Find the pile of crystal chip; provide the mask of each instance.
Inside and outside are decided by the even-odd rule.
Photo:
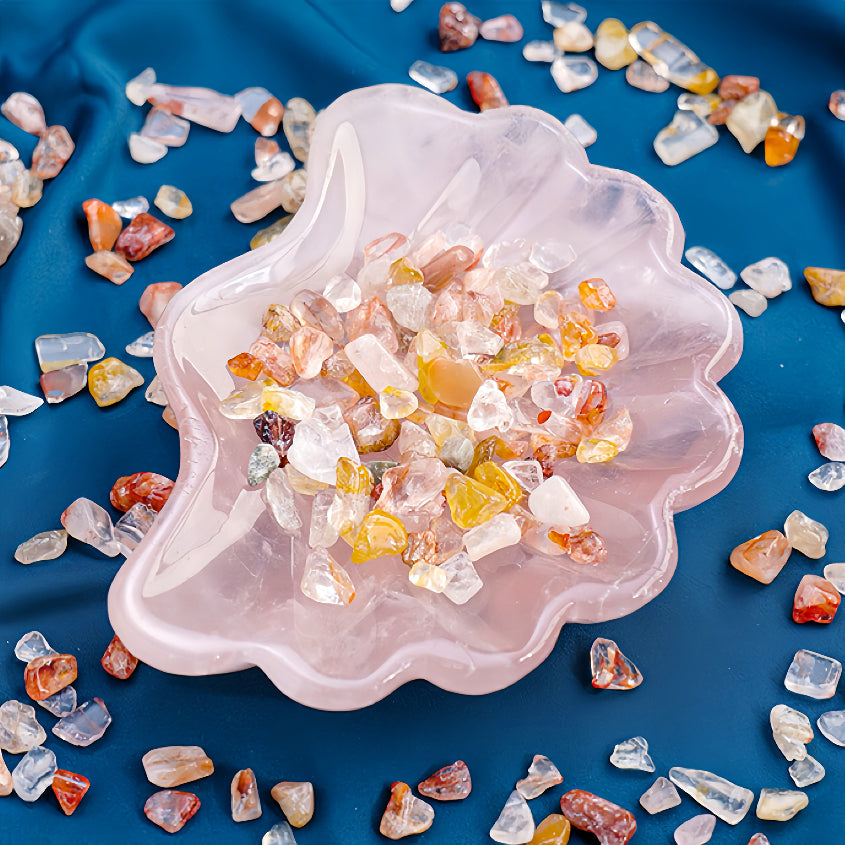
[[[256,341],[227,362],[236,387],[219,405],[228,418],[251,420],[259,441],[245,468],[248,486],[260,488],[272,517],[284,533],[304,537],[309,547],[301,577],[301,592],[317,602],[346,606],[355,598],[354,579],[340,562],[345,556],[356,565],[385,555],[402,556],[410,583],[463,605],[483,587],[475,566],[480,559],[517,545],[579,565],[598,565],[608,557],[604,540],[590,525],[590,513],[567,479],[566,462],[607,463],[628,446],[633,424],[626,408],[613,408],[603,376],[629,353],[626,326],[610,313],[617,302],[609,284],[598,277],[564,285],[560,274],[576,257],[569,243],[500,242],[487,245],[470,232],[450,236],[440,231],[414,240],[393,232],[367,245],[349,271],[325,280],[322,290],[302,290],[286,305],[270,305]]]

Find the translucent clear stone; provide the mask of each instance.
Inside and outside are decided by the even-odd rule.
[[[8,425],[7,418],[0,414],[0,467],[2,467],[7,461],[10,449],[10,439],[8,431]]]
[[[250,486],[256,486],[266,481],[272,472],[280,466],[280,455],[272,444],[260,443],[254,449],[248,461],[247,474],[247,481]]]
[[[116,556],[119,552],[114,536],[114,531],[111,518],[106,510],[87,498],[81,497],[73,502],[63,513],[61,517],[62,524],[70,536],[80,541],[88,544],[110,557]]]
[[[15,793],[24,801],[32,802],[38,799],[52,784],[57,767],[56,758],[54,752],[42,746],[37,746],[26,753],[12,772],[12,779]]]
[[[0,196],[0,265],[4,264],[19,241],[23,225],[21,218],[17,214],[17,207],[10,200],[4,201]]]
[[[770,845],[770,841],[766,835],[761,833],[756,833],[750,838],[748,845]]]
[[[296,163],[291,155],[286,152],[277,152],[263,161],[251,171],[251,176],[255,181],[264,182],[270,182],[280,180],[295,170]]]
[[[845,463],[839,462],[828,462],[819,467],[808,475],[809,481],[817,488],[829,492],[838,490],[845,486]]]
[[[339,536],[338,532],[331,523],[328,516],[335,494],[333,489],[318,491],[313,497],[309,535],[309,547],[314,548],[329,548],[336,542]]]
[[[317,548],[308,552],[300,585],[303,594],[315,601],[323,604],[348,605],[354,597],[355,593],[354,585],[350,577],[325,548]]]
[[[687,261],[714,284],[725,290],[731,288],[737,280],[737,276],[718,255],[705,247],[695,246],[687,249],[684,253]]]
[[[440,564],[440,569],[448,574],[449,580],[443,592],[446,597],[455,604],[462,605],[471,599],[482,587],[483,583],[468,555],[464,552],[458,552]]]
[[[151,382],[145,391],[145,398],[147,402],[163,407],[168,406],[168,400],[161,382],[157,374]]]
[[[469,558],[474,562],[501,549],[518,544],[522,537],[520,528],[515,518],[510,513],[499,513],[481,524],[471,529],[464,534],[464,543]]]
[[[840,120],[845,120],[845,90],[840,89],[832,92],[829,99],[829,109],[834,116]]]
[[[415,393],[389,387],[379,394],[379,409],[383,417],[387,419],[402,419],[408,417],[417,410],[419,402]]]
[[[593,48],[594,40],[591,31],[581,22],[572,20],[565,23],[555,28],[553,35],[555,45],[562,51],[568,53],[582,53]]]
[[[142,196],[138,196],[123,200],[119,200],[112,203],[112,207],[123,219],[132,220],[139,214],[148,212],[150,207],[148,200]]]
[[[719,135],[717,128],[692,112],[678,110],[670,124],[659,132],[654,141],[654,148],[657,154],[664,163],[670,166],[676,165],[712,146],[718,141]]]
[[[834,585],[838,592],[845,593],[845,563],[832,563],[825,566],[823,573],[823,577]]]
[[[171,788],[209,776],[214,772],[213,763],[200,746],[166,746],[152,749],[143,755],[142,762],[145,774],[150,783],[160,787]]]
[[[806,746],[813,738],[813,731],[808,717],[804,714],[785,705],[780,704],[773,707],[770,714],[770,722],[774,740],[780,750],[788,761],[800,760],[807,756]]]
[[[349,359],[372,389],[377,392],[381,392],[388,386],[407,391],[415,391],[418,386],[417,380],[399,360],[389,352],[380,339],[372,334],[364,334],[347,343],[344,349]]]
[[[149,331],[136,339],[125,347],[126,353],[135,357],[151,358],[153,354],[154,338],[154,331]]]
[[[159,189],[154,200],[154,205],[158,208],[166,215],[175,219],[183,219],[191,215],[193,210],[191,202],[184,191],[171,185],[162,185]]]
[[[12,123],[30,134],[41,135],[45,132],[47,128],[43,109],[39,101],[31,94],[24,92],[14,92],[0,105],[0,112]]]
[[[585,148],[591,146],[597,139],[597,132],[580,114],[572,114],[564,121],[564,125],[574,136],[579,143]]]
[[[768,298],[772,298],[792,288],[792,283],[787,265],[780,259],[775,257],[768,257],[745,267],[740,274],[741,278],[749,287]]]
[[[691,50],[675,38],[662,30],[658,25],[649,20],[635,25],[629,33],[629,41],[639,55],[646,59],[660,75],[683,88],[699,93],[707,93],[718,85],[719,78],[712,69],[703,64]]]
[[[115,540],[120,548],[122,554],[127,555],[134,550],[152,526],[157,516],[157,512],[142,503],[138,502],[119,518],[114,527]]]
[[[809,801],[808,796],[803,792],[797,790],[773,789],[764,788],[761,791],[756,810],[757,817],[765,820],[786,821],[794,817],[797,813],[808,805]]]
[[[755,795],[751,790],[738,786],[715,774],[702,770],[673,767],[669,772],[669,778],[675,785],[716,816],[729,824],[735,825],[744,818],[750,808]]]
[[[293,490],[284,471],[274,468],[267,478],[263,493],[271,513],[277,523],[285,533],[297,536],[302,524],[296,505]],[[270,446],[271,450],[275,451],[274,447]]]
[[[310,148],[310,138],[311,130],[316,114],[314,109],[309,102],[302,98],[295,97],[286,102],[283,120],[283,130],[294,156],[299,160],[305,162]]]
[[[149,89],[156,81],[156,74],[153,68],[148,67],[135,77],[131,79],[126,83],[125,90],[126,97],[136,106],[143,106],[149,95]]]
[[[0,752],[0,797],[4,797],[10,794],[13,790],[13,783],[11,774],[3,757],[2,752]]]
[[[449,581],[449,572],[442,570],[440,566],[427,563],[423,561],[418,561],[411,566],[408,575],[409,581],[416,586],[423,588],[435,593],[443,593]]]
[[[290,464],[297,470],[312,479],[329,484],[335,484],[337,462],[340,457],[347,457],[359,464],[359,455],[349,427],[343,422],[326,422],[315,415],[313,418],[299,422],[296,427],[293,441],[287,455]]]
[[[15,647],[14,652],[17,659],[25,663],[29,663],[32,660],[39,657],[59,654],[49,644],[43,634],[38,631],[31,631],[20,638]]]
[[[234,98],[207,88],[165,85],[154,82],[147,92],[147,98],[152,104],[193,122],[221,132],[229,132],[234,129],[241,115],[240,105]]]
[[[821,455],[832,461],[845,461],[845,429],[834,423],[820,423],[813,427],[813,435]]]
[[[292,830],[288,822],[284,821],[274,825],[262,836],[261,845],[296,845],[296,841]]]
[[[638,59],[627,67],[626,72],[626,81],[632,86],[644,91],[656,93],[660,93],[667,90],[670,84],[666,78],[658,74],[651,65],[642,60]]]
[[[516,783],[516,791],[527,800],[531,800],[537,797],[551,787],[561,783],[563,778],[559,770],[546,755],[535,755],[527,773],[527,776]]]
[[[496,429],[502,432],[507,431],[513,423],[513,412],[509,406],[506,397],[494,380],[489,379],[484,381],[478,389],[467,412],[467,424],[475,431],[484,431],[492,429]]]
[[[276,784],[271,791],[272,798],[277,801],[288,822],[294,827],[298,828],[302,827],[310,821],[313,816],[315,803],[314,788],[311,782],[283,781]]]
[[[616,745],[610,757],[611,764],[621,769],[634,769],[647,772],[655,772],[655,766],[652,759],[648,753],[648,743],[643,737],[637,736],[622,742]]]
[[[828,529],[820,523],[812,519],[800,511],[794,510],[787,518],[784,525],[784,532],[791,546],[809,558],[816,559],[823,557],[826,552],[826,545],[829,535]]]
[[[472,320],[458,322],[456,332],[462,356],[479,355],[496,355],[504,344],[503,338],[480,323]]]
[[[728,130],[735,136],[746,154],[752,152],[758,144],[762,142],[773,119],[777,118],[778,110],[772,95],[765,91],[759,90],[741,99],[732,109],[726,123]]]
[[[525,44],[523,48],[523,56],[527,61],[551,63],[561,55],[561,53],[552,41],[533,40]]]
[[[39,705],[55,716],[60,718],[67,715],[77,708],[77,692],[73,686],[69,685],[45,699],[38,701]]]
[[[525,799],[517,790],[513,790],[507,800],[497,820],[491,829],[489,834],[491,839],[504,845],[518,845],[529,842],[534,835],[535,825],[531,811]]]
[[[331,278],[327,283],[322,295],[332,304],[339,313],[345,313],[352,310],[360,305],[362,296],[360,287],[354,279],[344,273]]]
[[[728,297],[731,303],[751,317],[758,317],[767,309],[767,299],[761,294],[756,291],[748,289],[733,291]]]
[[[46,733],[38,721],[33,707],[13,699],[5,702],[0,707],[0,749],[13,754],[24,753],[42,744],[46,739]]]
[[[580,56],[571,56],[565,55],[557,58],[552,62],[551,73],[555,83],[562,92],[567,93],[585,88],[594,83],[598,76],[598,69],[596,63],[591,58]]]
[[[170,147],[178,147],[185,145],[190,129],[190,123],[164,110],[154,107],[150,111],[141,130],[140,135]]]
[[[704,95],[688,92],[684,92],[678,98],[676,107],[680,110],[689,110],[694,112],[698,116],[706,119],[721,101],[718,95],[712,94]]]
[[[128,143],[130,155],[134,161],[144,164],[154,163],[164,157],[168,151],[168,147],[164,144],[152,138],[146,137],[138,133],[131,133],[129,137]]]
[[[72,332],[63,334],[42,335],[35,339],[35,350],[42,372],[47,372],[80,362],[88,363],[99,360],[105,355],[105,348],[95,335],[85,332]]]
[[[845,710],[839,710],[835,711],[828,711],[822,714],[817,721],[817,725],[821,733],[830,741],[839,746],[845,746]]]
[[[39,407],[44,404],[44,400],[39,397],[31,395],[12,387],[0,385],[0,415],[11,416],[22,416],[30,414]]]
[[[543,476],[542,467],[538,461],[534,460],[519,461],[513,460],[504,462],[502,466],[509,474],[515,478],[523,489],[529,493],[536,489],[543,481]]]
[[[441,94],[452,90],[457,86],[458,80],[457,74],[450,68],[434,65],[419,59],[413,63],[409,70],[409,77],[414,81],[436,94]]]
[[[800,788],[816,783],[823,779],[825,775],[825,770],[823,766],[811,756],[807,755],[804,759],[795,761],[788,767],[788,772],[795,785]]]
[[[547,274],[552,274],[564,269],[574,262],[576,255],[573,245],[563,242],[544,242],[532,244],[528,260],[535,266]]]
[[[715,816],[708,813],[696,816],[681,824],[674,832],[674,838],[676,845],[703,845],[711,839],[717,821]]]
[[[569,21],[575,21],[582,22],[586,20],[587,14],[586,9],[572,2],[565,3],[554,0],[542,0],[542,13],[544,21],[554,27],[560,26]]]
[[[784,682],[785,687],[790,691],[817,699],[824,699],[831,698],[835,693],[842,670],[842,664],[837,660],[809,650],[803,649],[796,653],[786,675]]]
[[[541,523],[564,529],[586,524],[590,518],[588,511],[568,482],[557,474],[546,479],[529,495],[528,504],[530,510]]]
[[[97,697],[85,702],[69,714],[61,719],[53,726],[52,731],[56,736],[76,746],[86,747],[102,737],[112,720],[110,715],[103,701]]]
[[[648,813],[655,814],[677,806],[681,803],[681,798],[674,784],[666,778],[661,776],[652,785],[640,798],[639,802]]]
[[[386,297],[386,303],[394,318],[399,325],[410,329],[416,333],[426,327],[428,320],[428,313],[434,298],[433,294],[420,284],[401,284],[391,287],[388,291]]]
[[[15,551],[14,556],[17,561],[24,564],[29,564],[39,561],[51,560],[57,558],[63,554],[67,546],[67,532],[63,530],[51,530],[37,534],[30,539],[20,544]]]

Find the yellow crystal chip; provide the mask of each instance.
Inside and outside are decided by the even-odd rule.
[[[364,518],[354,544],[350,559],[354,563],[361,563],[374,558],[386,555],[399,554],[407,547],[408,535],[401,521],[389,513],[375,508]]]
[[[839,270],[817,267],[806,267],[804,271],[805,278],[810,286],[813,298],[822,305],[836,307],[845,306],[845,270]]]
[[[373,488],[373,478],[367,467],[353,461],[349,458],[343,456],[338,459],[336,467],[336,486],[338,491],[342,493],[360,494],[364,493],[369,494]]]
[[[109,357],[91,367],[88,373],[88,389],[98,406],[103,407],[114,404],[123,399],[133,388],[143,385],[144,379],[138,371],[113,357]]]
[[[619,359],[615,349],[602,344],[592,343],[581,348],[575,353],[574,360],[579,370],[582,375],[598,375],[611,367]]]
[[[490,460],[478,464],[473,473],[475,480],[501,494],[507,501],[508,505],[514,505],[522,499],[523,489],[516,479],[501,467]]]
[[[464,529],[474,527],[485,522],[508,507],[508,500],[497,491],[477,481],[455,473],[448,478],[445,488],[445,493],[454,523]]]

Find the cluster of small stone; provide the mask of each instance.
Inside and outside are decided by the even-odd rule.
[[[310,513],[309,548],[301,585],[304,593],[318,602],[348,604],[354,596],[353,582],[329,550],[341,540],[351,547],[351,562],[360,563],[384,555],[401,555],[412,583],[463,604],[483,586],[473,564],[481,558],[521,542],[542,554],[566,555],[579,564],[600,564],[608,555],[603,539],[589,526],[590,514],[564,476],[560,462],[573,456],[580,463],[608,462],[628,446],[633,426],[626,408],[609,413],[608,390],[599,377],[628,354],[627,330],[622,322],[593,323],[613,309],[616,299],[604,279],[587,279],[566,295],[547,289],[550,278],[573,262],[574,254],[569,244],[534,244],[519,240],[485,246],[472,233],[454,237],[438,232],[411,242],[396,232],[370,243],[351,271],[329,279],[322,293],[303,289],[286,305],[272,305],[264,315],[262,333],[249,349],[228,360],[229,370],[240,382],[219,404],[223,416],[251,420],[259,439],[246,468],[249,486],[261,485],[270,512],[284,533],[300,535],[304,513]]]
[[[201,805],[199,797],[193,793],[173,788],[214,775],[214,763],[200,746],[168,746],[153,749],[143,756],[142,764],[149,783],[163,788],[149,797],[144,806],[144,812],[149,820],[170,833],[177,833],[196,814]],[[310,782],[281,781],[271,789],[271,797],[278,803],[287,821],[275,824],[262,838],[262,845],[296,845],[292,828],[301,828],[312,819],[314,811],[314,789]],[[237,771],[231,781],[230,794],[232,819],[236,822],[253,821],[263,816],[257,780],[252,768]]]
[[[87,747],[102,737],[112,720],[104,701],[97,697],[79,704],[73,683],[77,678],[77,661],[73,655],[54,651],[40,632],[32,631],[21,637],[14,649],[15,656],[25,664],[24,685],[28,696],[58,719],[51,730],[55,736],[73,745]],[[83,775],[58,768],[55,753],[42,745],[48,738],[31,705],[13,699],[0,704],[0,749],[11,754],[24,754],[10,774],[0,752],[0,795],[7,795],[14,791],[23,801],[34,802],[51,787],[63,812],[69,816],[75,811],[90,786],[89,780]],[[115,635],[101,659],[101,666],[114,677],[123,680],[131,675],[138,663]]]
[[[21,208],[29,208],[38,203],[42,196],[44,180],[54,178],[59,174],[74,151],[75,146],[66,128],[60,125],[47,126],[43,109],[36,97],[24,92],[14,92],[0,106],[0,113],[16,126],[39,139],[33,151],[30,169],[25,168],[16,146],[0,138],[0,265],[4,264],[19,241],[23,226],[19,212]]]

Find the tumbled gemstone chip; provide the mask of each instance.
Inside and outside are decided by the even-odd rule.
[[[87,256],[85,260],[86,266],[94,272],[106,278],[114,284],[121,285],[133,274],[134,268],[120,255],[114,252],[103,250]]]
[[[50,530],[36,535],[18,546],[15,551],[14,556],[17,561],[24,564],[29,564],[39,561],[51,560],[59,557],[65,552],[67,545],[67,532],[63,530]]]
[[[217,131],[227,133],[234,129],[241,114],[240,104],[232,97],[224,95],[208,88],[164,85],[153,81],[146,93],[146,99],[154,105],[170,113]]]
[[[716,816],[729,824],[735,825],[745,817],[754,798],[754,793],[750,790],[732,783],[724,778],[704,770],[689,769],[681,767],[672,767],[669,772],[669,778],[675,785]]]
[[[568,21],[554,29],[553,40],[556,47],[564,53],[582,53],[593,48],[594,42],[592,33],[581,21]]]
[[[192,205],[187,195],[182,190],[170,185],[162,185],[159,189],[153,201],[154,205],[158,208],[166,215],[174,219],[183,219],[191,215],[193,211]]]
[[[508,106],[508,101],[497,80],[490,73],[479,71],[472,71],[467,76],[467,83],[473,100],[481,111]]]
[[[115,404],[123,399],[135,388],[143,385],[144,381],[143,377],[138,371],[114,357],[109,357],[91,367],[88,373],[88,389],[98,406],[103,407]]]
[[[210,776],[214,771],[213,763],[200,746],[166,746],[150,750],[141,759],[147,779],[156,786],[170,788]]]
[[[655,766],[652,759],[648,753],[648,743],[643,737],[637,736],[616,745],[610,757],[611,764],[621,769],[634,769],[647,772],[655,772]]]
[[[302,593],[313,600],[324,604],[347,605],[355,598],[355,590],[353,582],[348,574],[325,548],[316,548],[310,550],[307,556],[300,584]]]
[[[65,126],[50,126],[40,137],[32,156],[32,173],[40,179],[47,179],[57,177],[76,148]]]
[[[597,139],[597,132],[594,127],[587,122],[580,114],[571,114],[564,122],[564,126],[573,134],[578,142],[585,148],[591,146]]]
[[[190,123],[162,109],[154,107],[148,113],[140,133],[142,137],[147,138],[169,147],[177,147],[185,145],[190,129]]]
[[[800,788],[816,783],[823,779],[825,775],[825,769],[820,763],[808,754],[803,759],[795,761],[788,767],[788,772],[795,785]]]
[[[131,158],[135,161],[142,164],[148,164],[156,162],[165,156],[168,151],[168,147],[163,143],[153,138],[142,135],[138,133],[131,133],[128,140],[128,145]]]
[[[27,664],[24,677],[27,694],[35,701],[40,701],[52,695],[72,683],[77,678],[77,661],[73,655],[65,654],[36,657]]]
[[[822,714],[817,721],[817,725],[821,733],[830,741],[839,746],[845,746],[845,710],[840,710],[836,711],[828,711]]]
[[[479,28],[479,34],[483,39],[510,43],[520,41],[523,36],[523,28],[519,21],[511,14],[506,14],[484,21]]]
[[[157,512],[161,510],[171,494],[174,485],[173,481],[157,473],[151,472],[138,472],[131,475],[119,477],[110,491],[110,503],[118,510],[126,512],[134,505],[140,503]]]
[[[637,54],[628,40],[628,30],[622,22],[615,18],[607,18],[600,23],[595,34],[595,56],[597,61],[605,67],[611,70],[617,70],[629,65],[637,60]]]
[[[821,455],[832,461],[845,461],[845,428],[833,423],[821,423],[814,426],[812,430],[815,441]]]
[[[686,249],[684,254],[687,260],[700,272],[721,289],[728,289],[734,286],[738,275],[717,255],[706,247],[694,246]]]
[[[838,682],[842,672],[842,664],[837,660],[809,650],[803,649],[796,653],[786,675],[784,684],[790,691],[817,699],[824,699],[831,698],[835,693]]]
[[[562,814],[552,813],[545,817],[536,827],[534,835],[527,845],[568,845],[571,829],[570,823]]]
[[[112,720],[103,700],[96,697],[91,700],[85,702],[66,716],[62,717],[53,727],[52,731],[55,735],[76,746],[87,747],[102,737]]]
[[[634,834],[637,828],[636,820],[632,813],[609,801],[584,790],[577,789],[567,792],[561,799],[561,811],[574,827],[594,834],[602,845],[625,845]]]
[[[59,403],[83,390],[87,384],[88,367],[86,363],[78,363],[45,372],[38,379],[48,405]]]
[[[58,653],[51,647],[42,633],[38,631],[31,631],[21,637],[16,644],[14,651],[15,657],[19,660],[25,663],[29,663],[33,658],[49,655],[54,655]]]
[[[590,659],[593,686],[600,689],[632,689],[640,685],[643,680],[643,676],[637,668],[621,651],[614,641],[606,638],[597,638],[591,646]]]
[[[116,634],[109,644],[101,660],[101,664],[107,673],[118,679],[124,680],[131,676],[137,667],[139,660],[128,651],[118,636]]]
[[[788,761],[802,760],[807,755],[806,746],[813,738],[813,731],[808,717],[799,711],[784,705],[780,704],[774,706],[770,713],[770,722],[775,743]]]
[[[549,758],[544,755],[535,755],[525,778],[519,780],[516,784],[516,789],[523,798],[531,800],[539,796],[549,788],[562,782],[563,778],[559,770]]]
[[[774,257],[767,257],[744,268],[740,274],[743,281],[751,288],[768,298],[772,298],[783,292],[790,290],[792,286],[788,267],[781,259]]]
[[[314,811],[314,792],[313,785],[309,782],[288,782],[284,781],[276,784],[271,791],[272,798],[277,801],[288,822],[294,827],[301,828],[312,819]]]
[[[147,800],[144,806],[144,812],[149,820],[170,833],[176,833],[195,815],[200,806],[200,800],[196,795],[186,792],[171,790],[164,790],[155,793]]]
[[[456,73],[452,69],[431,64],[421,60],[413,62],[409,70],[409,75],[411,79],[436,94],[441,94],[452,90],[457,86],[458,78]]]
[[[475,42],[479,34],[480,20],[470,13],[462,4],[457,2],[447,2],[441,8],[439,18],[439,27],[438,32],[441,52],[449,52],[467,48]]]
[[[588,57],[563,55],[552,61],[551,72],[554,82],[562,92],[568,93],[585,88],[594,83],[598,76],[598,69],[594,61]]]
[[[413,795],[409,786],[402,782],[394,782],[391,786],[391,792],[389,801],[380,821],[379,832],[390,839],[396,840],[409,835],[421,833],[430,828],[434,818],[434,810],[430,805]]]
[[[809,801],[808,796],[803,791],[782,789],[771,789],[765,788],[761,790],[756,810],[757,817],[764,820],[781,821],[786,821],[794,817],[797,813],[808,805]]]
[[[834,586],[824,578],[811,574],[807,574],[802,577],[795,594],[793,604],[792,618],[796,623],[814,622],[826,624],[830,623],[835,616],[841,600],[841,596]]]
[[[46,739],[46,732],[37,720],[34,708],[30,705],[12,699],[0,705],[0,749],[13,754],[19,754],[27,752],[43,743]]]
[[[63,812],[68,816],[73,814],[90,786],[90,781],[84,776],[62,769],[57,769],[54,774],[52,782],[53,791]]]
[[[261,845],[296,845],[294,834],[289,823],[284,821],[276,824],[262,837]]]
[[[252,769],[249,768],[236,772],[231,784],[231,812],[234,822],[241,822],[256,819],[262,815],[262,811],[256,778]]]
[[[498,818],[489,833],[491,839],[504,845],[517,845],[529,842],[533,838],[535,831],[535,825],[531,811],[525,799],[517,790],[512,790]]]
[[[574,21],[583,22],[587,16],[586,10],[582,7],[572,2],[558,2],[558,0],[542,0],[541,7],[544,21],[554,27],[558,27],[570,21]]]
[[[139,309],[146,316],[154,330],[168,304],[182,288],[182,284],[175,282],[157,282],[147,286],[139,299]]]
[[[57,770],[56,759],[54,752],[42,746],[37,746],[26,753],[12,772],[12,779],[15,793],[23,800],[29,802],[37,800],[51,785],[55,774]]]
[[[82,203],[82,208],[88,223],[89,240],[93,249],[97,252],[111,250],[120,234],[123,224],[119,214],[112,206],[100,200],[91,198]]]
[[[652,785],[639,799],[640,803],[647,812],[651,814],[659,813],[681,804],[681,799],[676,788],[672,782],[661,776]]]
[[[95,335],[85,332],[71,332],[62,334],[41,335],[35,339],[35,348],[41,370],[44,373],[78,363],[89,363],[103,357],[105,353],[105,347]]]
[[[808,480],[818,489],[830,492],[838,490],[845,486],[845,463],[839,462],[829,462],[824,464],[812,472],[808,474]]]
[[[704,845],[710,840],[716,824],[716,817],[708,813],[696,816],[686,821],[676,828],[673,835],[676,845]]]
[[[173,239],[175,233],[172,228],[148,213],[139,213],[119,235],[114,246],[114,251],[122,255],[129,261],[138,261],[148,256],[152,251]]]
[[[30,134],[41,136],[47,129],[43,108],[38,100],[31,94],[24,92],[14,92],[0,106],[0,112],[12,123]]]
[[[72,685],[68,685],[58,692],[38,702],[38,704],[52,714],[60,718],[67,715],[77,708],[77,694],[75,689]]]
[[[466,764],[461,759],[440,769],[418,784],[418,791],[424,796],[438,800],[445,801],[462,800],[470,794],[472,787],[470,772]]]
[[[735,306],[743,311],[750,317],[758,317],[767,309],[767,301],[766,297],[756,291],[748,289],[733,291],[728,297],[729,301]]]
[[[784,532],[793,548],[811,559],[817,559],[823,557],[826,551],[826,543],[829,536],[828,529],[822,524],[812,519],[802,512],[797,510],[791,512],[785,521]]]
[[[11,774],[1,752],[0,753],[0,797],[4,797],[10,794],[14,788]]]
[[[658,74],[651,65],[642,60],[638,59],[631,64],[629,64],[626,70],[626,81],[633,87],[649,92],[656,93],[660,93],[667,90],[670,84],[668,80]]]
[[[670,166],[676,165],[696,155],[716,143],[719,137],[718,130],[693,112],[678,110],[670,124],[659,132],[654,141],[654,149],[663,162]]]
[[[735,569],[762,583],[767,584],[771,583],[781,570],[789,558],[792,548],[787,539],[780,531],[770,530],[737,546],[730,554],[730,563]]]
[[[759,143],[763,142],[767,131],[772,122],[778,115],[778,110],[772,95],[765,91],[758,90],[739,101],[732,109],[726,121],[727,128],[738,140],[744,152],[749,153],[753,151]]]
[[[35,410],[43,404],[43,400],[38,397],[8,386],[4,386],[0,385],[0,415],[11,416],[20,416],[27,415]]]
[[[839,307],[845,305],[845,270],[816,267],[806,267],[804,271],[805,278],[811,289],[812,296],[818,303],[826,306]]]

